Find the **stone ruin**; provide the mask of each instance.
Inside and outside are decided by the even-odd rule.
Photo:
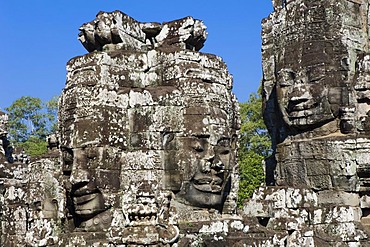
[[[274,154],[266,160],[266,186],[261,186],[240,210],[236,208],[238,187],[237,140],[240,124],[237,101],[232,93],[232,78],[220,57],[199,52],[208,36],[203,22],[189,17],[165,23],[141,23],[119,11],[98,13],[96,19],[81,26],[79,39],[89,53],[72,59],[67,63],[67,80],[59,104],[59,134],[49,138],[49,154],[28,164],[17,161],[11,164],[4,148],[1,154],[0,175],[0,246],[306,246],[369,246],[370,214],[369,128],[370,96],[370,54],[368,50],[368,1],[354,0],[326,1],[295,0],[281,1],[273,0],[274,12],[264,20],[262,34],[264,118],[272,139]],[[0,124],[1,135],[6,137],[6,132]]]
[[[60,100],[59,111],[59,140],[50,140],[50,147],[54,147],[54,154],[22,167],[17,161],[9,167],[8,176],[4,176],[2,244],[6,246],[21,246],[25,243],[32,246],[186,246],[193,241],[198,231],[192,223],[210,222],[236,213],[236,204],[238,185],[238,171],[236,163],[237,140],[239,125],[238,105],[235,96],[231,93],[232,79],[222,59],[216,56],[198,52],[205,42],[207,34],[205,24],[190,17],[166,23],[140,23],[118,10],[110,13],[100,12],[94,21],[84,24],[80,29],[79,40],[90,53],[71,59],[67,65],[67,81]],[[189,236],[187,228],[194,229]],[[55,156],[55,146],[60,154]]]
[[[60,133],[60,147],[62,154],[63,185],[67,190],[66,205],[68,209],[66,216],[70,232],[61,243],[77,245],[85,241],[105,243],[136,245],[171,245],[178,242],[181,233],[179,227],[180,222],[211,220],[220,217],[221,213],[231,213],[235,211],[237,186],[236,151],[237,131],[239,125],[236,100],[231,91],[231,77],[221,59],[213,55],[196,52],[202,46],[207,34],[203,23],[190,17],[167,23],[141,23],[118,11],[110,13],[100,12],[95,20],[82,26],[79,39],[90,53],[70,60],[67,66],[67,82],[60,101],[59,117]]]
[[[355,0],[324,1],[290,0],[286,1],[274,1],[274,12],[263,21],[262,37],[264,112],[264,119],[272,139],[274,154],[267,161],[266,183],[275,187],[261,188],[255,194],[251,204],[246,204],[244,211],[265,219],[268,228],[290,231],[287,241],[289,246],[369,246],[368,231],[370,227],[369,207],[370,191],[370,138],[369,119],[370,113],[369,54],[369,1]]]
[[[1,158],[0,165],[4,161],[9,163],[13,163],[13,148],[10,144],[10,142],[8,139],[8,134],[6,130],[7,129],[6,126],[8,122],[8,116],[3,112],[2,112],[0,108],[0,140],[1,146],[0,150],[1,154],[0,160]],[[6,158],[5,159],[5,160],[2,159]]]

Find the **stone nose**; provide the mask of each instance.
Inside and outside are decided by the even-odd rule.
[[[72,170],[71,175],[69,180],[72,185],[83,184],[89,183],[89,182],[91,178],[89,171],[86,169],[82,169],[74,168],[73,166]]]
[[[87,164],[88,162],[83,152],[78,152],[78,150],[75,154],[72,167],[70,179],[71,184],[74,185],[82,183],[87,183],[90,181],[91,177]]]
[[[214,162],[211,163],[211,168],[214,170],[219,172],[220,171],[224,170],[225,166],[221,161],[222,160],[216,159],[215,158]]]
[[[219,171],[224,169],[224,165],[219,158],[215,150],[215,147],[212,147],[207,150],[207,151],[205,159],[206,160],[205,164],[203,168],[203,171],[208,172],[212,169],[212,170]]]

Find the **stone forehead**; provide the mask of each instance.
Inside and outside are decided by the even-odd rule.
[[[231,91],[232,79],[222,59],[216,56],[192,51],[184,51],[180,50],[172,52],[157,50],[152,50],[148,52],[126,51],[92,53],[72,59],[67,66],[68,72],[66,86],[62,95],[60,110],[60,120],[63,124],[65,138],[63,140],[67,146],[80,146],[89,141],[97,141],[101,144],[119,146],[124,149],[137,144],[135,140],[141,140],[140,145],[150,148],[160,148],[162,140],[159,133],[168,131],[192,135],[206,134],[213,136],[213,142],[217,142],[217,137],[228,136],[238,128],[237,101]]]
[[[71,59],[67,65],[67,87],[76,84],[92,84],[96,81],[100,80],[103,76],[111,76],[113,80],[122,81],[118,86],[125,87],[143,87],[153,85],[158,85],[159,81],[165,82],[181,78],[197,79],[201,79],[205,81],[225,85],[230,89],[232,77],[228,72],[225,64],[220,57],[213,55],[190,51],[181,50],[172,52],[168,52],[160,50],[152,50],[148,52],[124,51],[108,53],[92,53]]]
[[[100,106],[119,108],[123,110],[132,108],[163,105],[188,107],[193,106],[210,106],[227,109],[233,108],[237,101],[231,92],[232,78],[227,71],[226,66],[219,57],[211,55],[188,51],[181,51],[170,53],[154,50],[149,52],[140,52],[100,53],[89,54],[72,59],[68,64],[67,68],[68,72],[66,86],[63,93],[63,100],[61,108],[64,112],[90,109],[96,109]]]

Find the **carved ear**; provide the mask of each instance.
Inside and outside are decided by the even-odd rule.
[[[346,134],[352,133],[354,130],[355,125],[354,121],[355,115],[355,107],[342,107],[340,110],[340,129],[341,133]]]
[[[163,149],[170,149],[168,148],[170,144],[174,139],[174,135],[175,136],[173,132],[164,132],[161,134],[162,140],[162,145]]]
[[[230,141],[230,145],[231,149],[232,149],[234,150],[238,148],[238,135],[234,134],[234,136],[233,134]]]
[[[181,160],[180,162],[179,157],[176,152],[177,151],[173,151],[167,150],[166,152],[165,150],[164,161],[164,185],[165,189],[170,190],[176,193],[181,190],[180,189],[182,184],[183,178],[182,172],[180,166]]]

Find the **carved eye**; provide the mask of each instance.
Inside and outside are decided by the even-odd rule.
[[[199,140],[195,140],[193,143],[192,147],[195,151],[199,153],[204,151],[204,148],[202,144]]]
[[[294,85],[294,82],[296,78],[296,76],[294,72],[290,70],[285,69],[281,71],[280,71],[278,75],[278,85],[281,87],[286,87]]]
[[[208,145],[208,143],[207,141],[209,137],[209,135],[197,135],[193,137],[194,139],[192,141],[192,147],[197,153],[201,153],[205,151]]]
[[[230,153],[230,149],[221,149],[220,152],[221,155],[226,155]]]
[[[224,138],[226,139],[222,139],[218,141],[217,148],[217,153],[222,155],[226,155],[230,153],[230,139],[228,138]]]
[[[203,152],[204,150],[205,149],[201,146],[203,145],[200,145],[199,143],[197,144],[193,147],[196,152]]]
[[[286,80],[288,81],[283,80],[285,81],[279,81],[278,83],[280,87],[288,87],[293,85],[293,82],[291,81]]]

